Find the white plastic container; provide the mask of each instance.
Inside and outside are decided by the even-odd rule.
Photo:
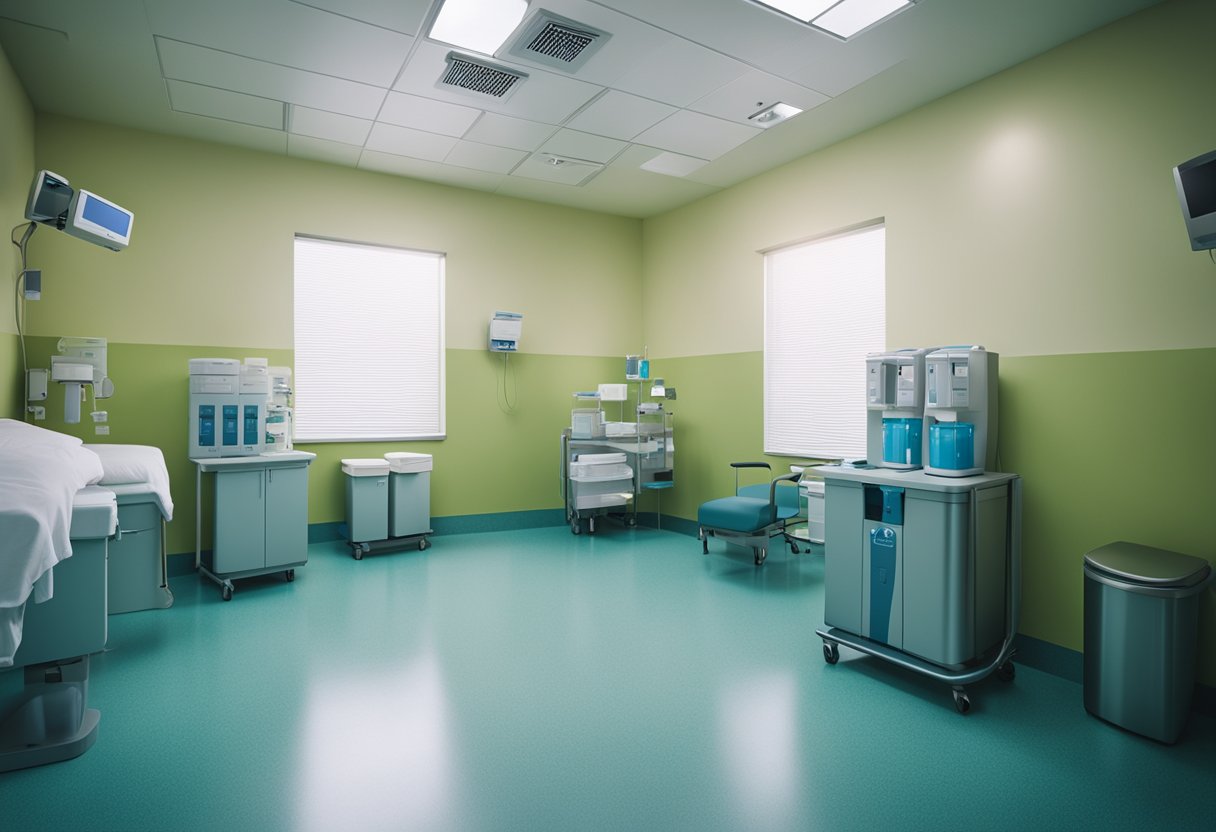
[[[823,543],[825,538],[825,489],[824,482],[820,480],[802,480],[799,485],[806,499],[807,509],[807,523],[808,541],[816,543]]]

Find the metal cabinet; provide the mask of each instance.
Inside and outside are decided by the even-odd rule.
[[[202,574],[219,584],[224,600],[230,600],[233,592],[232,579],[283,571],[287,580],[294,580],[294,569],[307,562],[307,469],[315,454],[293,451],[258,456],[197,460],[200,487],[202,472],[214,473],[214,540],[209,565],[202,564],[200,535],[196,534],[196,566]]]

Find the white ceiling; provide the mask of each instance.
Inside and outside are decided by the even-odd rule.
[[[610,35],[573,75],[510,56],[494,62],[528,74],[505,99],[436,86],[452,47],[425,37],[443,0],[0,0],[0,43],[37,110],[633,217],[651,216],[684,204],[869,128],[1159,0],[921,0],[912,8],[845,43],[741,0],[531,0],[529,12],[542,8]],[[765,131],[755,127],[747,116],[778,100],[806,111]]]

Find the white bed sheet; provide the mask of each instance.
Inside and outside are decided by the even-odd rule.
[[[12,656],[20,642],[23,605],[31,596],[36,603],[49,599],[53,594],[51,568],[72,554],[70,532],[73,501],[77,491],[100,480],[104,471],[97,455],[84,448],[79,439],[6,419],[0,419],[0,613],[0,666],[11,664]]]
[[[161,449],[153,446],[114,444],[86,444],[82,446],[97,454],[101,461],[103,474],[99,484],[106,486],[116,486],[115,492],[122,494],[136,493],[131,488],[137,488],[142,492],[154,494],[161,512],[166,522],[172,521],[174,505],[171,497],[169,476]]]

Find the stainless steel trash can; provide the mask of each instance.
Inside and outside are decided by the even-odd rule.
[[[1114,542],[1087,553],[1084,560],[1084,705],[1088,712],[1110,723],[1165,743],[1176,742],[1187,719],[1194,689],[1199,596],[1212,578],[1212,567],[1204,560],[1175,552],[1126,542]]]

